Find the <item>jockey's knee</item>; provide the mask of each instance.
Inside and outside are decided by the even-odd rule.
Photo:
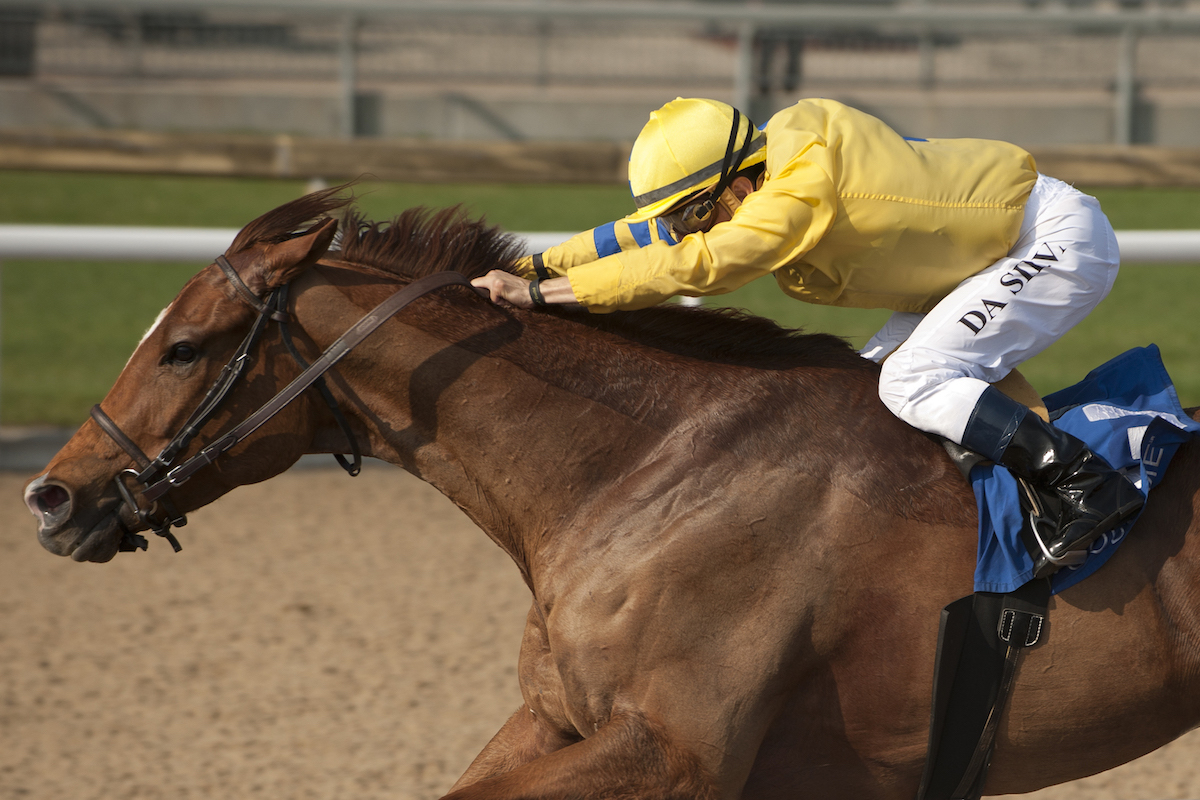
[[[920,369],[902,359],[892,357],[883,364],[879,381],[879,396],[884,405],[898,418],[919,430],[943,436],[959,443],[977,401],[987,386],[986,382],[946,368]]]

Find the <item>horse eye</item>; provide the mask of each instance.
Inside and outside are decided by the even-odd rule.
[[[194,346],[188,343],[177,343],[171,349],[168,357],[171,362],[179,364],[187,364],[192,362],[197,358],[198,352]]]

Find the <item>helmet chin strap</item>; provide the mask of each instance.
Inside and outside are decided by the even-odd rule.
[[[741,205],[741,201],[729,188],[736,175],[737,170],[749,152],[753,139],[753,126],[748,117],[747,137],[735,156],[734,150],[742,114],[734,107],[733,112],[733,122],[722,163],[721,173],[718,182],[704,195],[704,199],[692,205],[685,205],[683,215],[683,228],[687,233],[702,229],[702,225],[712,218],[719,204],[729,209],[730,215]]]
[[[731,186],[724,190],[718,199],[718,205],[723,206],[728,212],[731,217],[743,203]]]
[[[725,189],[720,196],[718,203],[726,208],[731,217],[740,207],[744,203],[744,198],[739,196],[733,188],[732,183]],[[750,192],[756,191],[762,187],[766,176],[761,174],[751,186]]]
[[[747,132],[745,140],[735,156],[734,152],[742,114],[734,107],[732,126],[723,161],[721,175],[711,196],[715,198],[720,198],[724,195],[742,162],[748,154],[753,140],[754,127],[752,121],[747,117]]]

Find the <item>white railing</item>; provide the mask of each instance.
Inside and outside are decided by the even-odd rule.
[[[1200,230],[1137,230],[1137,231],[1116,231],[1121,254],[1121,261],[1127,263],[1200,263]]]
[[[161,261],[210,263],[215,256],[225,252],[238,232],[237,228],[199,228],[26,224],[0,224],[0,258],[45,259],[93,261]],[[527,253],[540,252],[569,238],[573,233],[534,232],[514,234],[524,240]]]
[[[238,229],[178,228],[122,226],[31,225],[0,224],[0,258],[46,259],[97,261],[119,260],[140,261],[193,261],[206,263],[229,247]],[[1137,230],[1116,232],[1124,263],[1200,263],[1200,230]],[[522,232],[514,234],[524,240],[527,253],[539,252],[568,239],[574,232]]]

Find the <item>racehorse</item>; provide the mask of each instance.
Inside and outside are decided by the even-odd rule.
[[[533,596],[518,663],[523,702],[446,796],[452,798],[912,798],[917,792],[927,745],[935,644],[941,607],[971,591],[977,515],[969,486],[937,443],[897,420],[877,399],[877,368],[835,336],[797,333],[737,312],[668,306],[608,316],[492,305],[462,279],[510,266],[518,252],[512,239],[455,211],[407,211],[389,225],[368,222],[349,210],[339,223],[328,215],[351,202],[335,188],[284,205],[244,227],[224,256],[191,279],[143,339],[97,411],[25,491],[45,548],[80,561],[107,561],[149,528],[165,534],[186,514],[236,487],[276,476],[307,453],[361,453],[399,465],[437,487],[511,557]],[[1172,740],[1200,722],[1200,536],[1196,531],[1200,446],[1183,445],[1133,534],[1095,576],[1052,598],[1045,640],[1027,652],[1000,728],[985,793],[1023,793],[1112,768]],[[321,355],[369,310],[429,276],[445,276],[431,290],[413,295],[352,349]],[[327,398],[303,377],[324,358]],[[293,401],[271,403],[280,387],[298,383]]]

